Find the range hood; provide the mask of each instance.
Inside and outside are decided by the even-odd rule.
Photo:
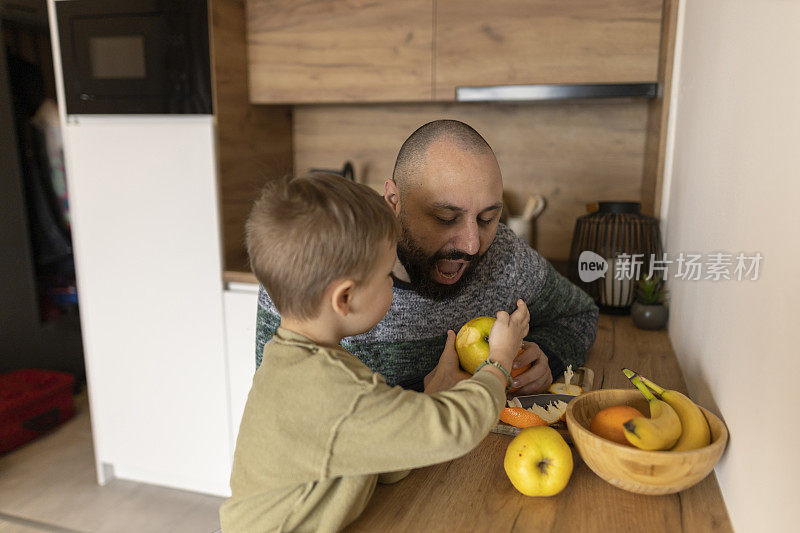
[[[658,93],[658,83],[629,83],[627,84],[545,84],[460,87],[456,88],[456,101],[465,102],[541,101],[571,99],[643,98],[655,98]]]

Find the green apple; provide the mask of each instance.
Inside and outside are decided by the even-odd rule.
[[[471,374],[474,374],[479,364],[488,358],[490,349],[488,340],[491,329],[496,319],[492,317],[481,316],[473,319],[463,325],[456,335],[455,346],[459,359],[462,368]]]
[[[552,496],[564,489],[570,479],[573,468],[573,460],[570,448],[558,431],[548,426],[534,426],[523,430],[512,440],[507,449],[504,461],[504,467],[507,475],[513,486],[523,494],[530,496]]]

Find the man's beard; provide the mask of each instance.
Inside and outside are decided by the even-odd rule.
[[[444,252],[439,251],[430,256],[414,241],[401,215],[400,219],[402,231],[397,250],[398,258],[408,274],[412,287],[422,296],[429,299],[439,301],[456,297],[470,281],[478,264],[483,259],[481,255],[469,254],[455,250]],[[437,262],[444,259],[449,260],[462,260],[469,261],[458,281],[450,285],[440,283],[431,278],[431,273]]]

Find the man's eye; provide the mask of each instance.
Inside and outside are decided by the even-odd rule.
[[[435,218],[440,224],[447,225],[454,223],[456,219],[454,218],[449,219],[436,216]]]
[[[492,223],[494,219],[493,217],[487,220],[485,219],[478,218],[478,222],[483,225],[488,225]]]

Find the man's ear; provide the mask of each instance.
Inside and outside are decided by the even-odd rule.
[[[353,293],[355,286],[355,282],[351,280],[338,280],[334,282],[333,281],[330,296],[330,300],[332,308],[336,313],[343,317],[347,316],[352,310],[352,305]]]
[[[386,201],[392,209],[396,215],[399,215],[401,207],[400,202],[400,195],[397,186],[396,182],[392,178],[385,180],[385,192],[384,197]]]

